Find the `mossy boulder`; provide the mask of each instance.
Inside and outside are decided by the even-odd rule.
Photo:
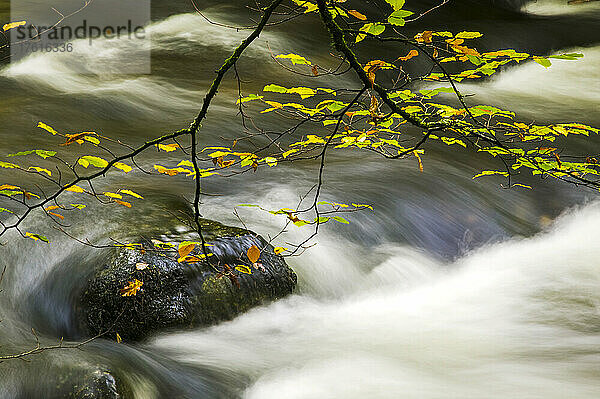
[[[80,296],[78,313],[82,327],[90,336],[111,330],[128,340],[140,340],[155,332],[201,326],[206,326],[230,319],[251,308],[290,295],[296,284],[296,276],[280,255],[275,254],[274,248],[261,237],[251,231],[227,226],[208,220],[201,220],[204,235],[210,246],[211,257],[195,263],[178,262],[177,246],[183,241],[199,241],[193,231],[180,229],[156,238],[162,243],[174,245],[172,252],[158,250],[157,241],[143,239],[137,241],[144,245],[145,251],[128,248],[117,248],[86,284]],[[123,296],[121,290],[135,279],[143,283],[136,295]],[[260,259],[254,264],[248,259],[247,250],[254,245],[260,249]],[[202,248],[197,244],[190,256],[202,257]],[[163,249],[164,244],[158,244]]]

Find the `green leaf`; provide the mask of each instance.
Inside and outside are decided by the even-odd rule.
[[[48,176],[52,176],[51,172],[47,169],[35,166],[32,166],[28,168],[28,170],[32,170],[32,169],[38,172],[39,173],[44,173],[48,175]]]
[[[585,57],[584,56],[584,55],[580,53],[566,53],[568,54],[554,55],[548,56],[547,58],[561,59],[564,60],[576,60],[579,58]]]
[[[300,95],[301,99],[305,99],[313,96],[316,94],[316,90],[306,87],[294,87],[296,88],[291,88],[286,91],[290,94],[296,94]]]
[[[481,65],[483,62],[480,58],[474,55],[468,54],[467,53],[467,57],[471,63],[477,66]]]
[[[255,100],[259,100],[265,97],[254,94],[250,94],[249,96],[238,99],[236,103],[237,104],[243,103]]]
[[[534,61],[539,64],[547,68],[551,66],[551,61],[546,58],[540,57],[533,57]]]
[[[458,33],[455,37],[455,39],[470,39],[477,38],[483,36],[480,32],[474,32],[465,31]]]
[[[108,166],[108,162],[105,160],[99,157],[93,156],[84,156],[79,159],[79,163],[83,166],[87,168],[90,165],[100,168],[104,168]]]
[[[405,0],[385,0],[387,3],[391,5],[394,10],[399,10],[404,6],[405,2]]]
[[[308,13],[317,11],[318,10],[318,6],[315,4],[311,2],[303,0],[293,0],[296,4],[302,7],[304,7],[307,9],[303,12],[306,13]]]
[[[10,157],[17,156],[24,156],[32,154],[36,153],[35,154],[45,159],[52,156],[56,155],[56,151],[38,150],[30,150],[7,155]]]
[[[335,217],[331,217],[335,220],[341,223],[345,224],[349,224],[349,221],[344,218],[340,216],[333,216]]]
[[[263,89],[263,91],[273,92],[282,93],[287,93],[288,91],[288,89],[284,87],[277,85],[272,84],[265,86]]]
[[[275,57],[277,58],[288,59],[292,62],[293,65],[311,65],[313,64],[304,57],[296,54],[291,53],[286,55],[282,54]]]
[[[471,179],[475,179],[484,176],[496,175],[500,175],[506,177],[510,176],[509,175],[507,172],[503,171],[499,171],[485,170],[487,171],[483,171],[475,176]]]
[[[19,194],[23,193],[21,192],[23,191],[15,190],[0,190],[0,195],[11,196]]]
[[[40,240],[44,242],[49,243],[49,242],[48,238],[42,235],[26,232],[25,235],[28,238],[30,238],[36,241]]]
[[[378,23],[369,23],[364,25],[358,30],[374,35],[379,35],[385,31],[385,25]],[[356,39],[356,42],[359,42],[363,40],[366,36],[365,34],[359,34]]]
[[[399,26],[404,26],[405,22],[404,18],[414,14],[412,13],[414,12],[403,10],[397,10],[392,13],[388,18],[388,22],[394,25]]]

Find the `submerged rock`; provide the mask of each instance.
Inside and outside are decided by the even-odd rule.
[[[112,330],[125,340],[140,340],[154,332],[163,331],[173,328],[206,326],[230,319],[253,307],[291,294],[296,284],[296,275],[287,265],[282,257],[274,253],[274,248],[258,235],[247,230],[226,226],[207,220],[202,220],[204,235],[210,245],[210,263],[205,260],[195,263],[178,263],[178,253],[154,250],[156,242],[144,241],[145,252],[128,248],[116,248],[105,263],[86,284],[80,297],[79,316],[83,328],[91,335]],[[158,238],[163,243],[178,245],[185,241],[197,241],[190,230],[166,235]],[[143,283],[136,295],[122,296],[122,289],[135,279]],[[247,250],[254,245],[260,249],[260,258],[255,265],[248,259]],[[202,256],[201,246],[197,244],[190,256]]]

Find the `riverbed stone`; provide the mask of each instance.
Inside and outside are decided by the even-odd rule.
[[[251,308],[283,297],[292,293],[297,281],[295,274],[282,257],[274,252],[274,248],[260,236],[248,230],[223,225],[203,218],[201,225],[211,256],[197,263],[178,262],[179,255],[176,250],[181,242],[190,241],[199,242],[198,236],[190,229],[179,229],[152,239],[143,238],[136,242],[143,244],[144,251],[125,247],[115,248],[87,283],[80,296],[78,311],[83,330],[91,336],[109,331],[125,340],[141,340],[153,333],[177,329],[211,325],[235,317]],[[135,295],[123,296],[122,288],[137,280],[144,284]],[[246,252],[253,246],[260,248],[260,259],[255,263],[250,261]],[[203,254],[201,245],[196,245],[189,255],[201,258]],[[173,245],[171,251],[159,250]]]

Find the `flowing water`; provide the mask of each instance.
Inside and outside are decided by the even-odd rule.
[[[327,169],[324,199],[374,204],[375,212],[351,215],[351,226],[325,226],[312,250],[288,261],[300,277],[297,294],[214,327],[161,334],[139,345],[99,339],[80,350],[50,351],[29,360],[0,363],[0,398],[51,398],[65,377],[87,369],[107,370],[131,387],[134,398],[536,398],[600,398],[600,235],[600,206],[595,193],[536,179],[535,190],[503,190],[498,180],[472,181],[474,172],[494,163],[466,152],[435,149],[424,159],[425,171],[421,174],[413,161],[388,162],[351,152],[332,156]],[[191,12],[188,2],[154,0],[152,31],[152,75],[120,76],[94,67],[95,57],[105,57],[116,65],[125,53],[139,50],[103,43],[80,59],[54,54],[36,55],[0,69],[0,146],[3,154],[18,150],[51,146],[52,139],[34,130],[40,119],[62,131],[93,130],[135,143],[181,127],[194,115],[214,71],[245,34],[210,24]],[[482,45],[543,53],[582,52],[586,57],[578,62],[556,61],[548,71],[533,62],[511,67],[487,82],[462,85],[472,103],[490,103],[515,110],[526,122],[578,121],[600,126],[600,2],[567,7],[566,1],[463,1],[457,1],[420,22],[419,28],[476,29],[486,34]],[[0,295],[0,353],[18,352],[36,344],[29,330],[34,326],[43,344],[55,344],[60,337],[79,338],[72,314],[73,294],[99,260],[98,252],[50,231],[53,243],[45,246],[8,236],[0,250],[0,267],[8,266]],[[133,171],[124,184],[147,197],[130,212],[92,206],[74,222],[74,233],[98,241],[143,229],[169,226],[168,210],[185,207],[181,198],[191,196],[191,181],[181,178],[154,179]],[[252,202],[272,208],[292,205],[315,182],[317,166],[311,162],[261,172],[252,177],[209,181],[204,188],[221,196],[207,197],[202,207],[203,215],[230,224],[240,224],[231,211],[236,204]],[[257,92],[266,81],[290,85],[289,76],[270,61],[269,46],[273,52],[294,51],[319,60],[328,49],[327,36],[311,21],[294,31],[281,26],[264,33],[239,66],[249,93]],[[228,79],[201,131],[208,145],[238,136],[240,128],[230,122],[235,116],[236,84]],[[198,2],[214,20],[247,23],[239,2]],[[249,228],[264,235],[277,233],[282,220],[245,207],[238,211]],[[600,153],[598,140],[574,144],[588,153]],[[36,214],[28,226],[39,228],[45,222]],[[90,74],[75,74],[75,63],[85,66]],[[297,230],[288,239],[300,240],[307,231]],[[0,1],[4,20],[7,1]],[[116,183],[110,176],[102,184]]]

